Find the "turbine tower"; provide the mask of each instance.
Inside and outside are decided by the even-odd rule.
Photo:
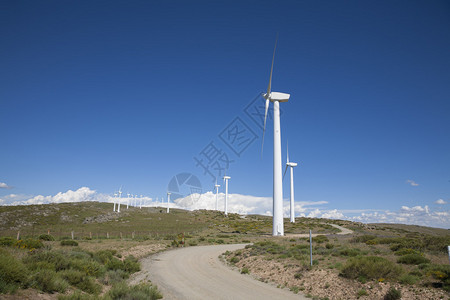
[[[170,198],[171,193],[169,192],[167,192],[167,212],[168,214],[170,210],[169,206]]]
[[[287,149],[287,161],[285,171],[283,176],[283,180],[289,166],[290,168],[290,221],[291,223],[295,223],[294,201],[294,192],[293,173],[293,168],[297,166],[297,163],[289,161],[288,146]]]
[[[127,193],[127,210],[129,207],[130,197],[130,193]]]
[[[217,212],[218,208],[218,190],[220,186],[220,185],[217,184],[217,179],[216,181],[215,187],[216,191],[216,202],[215,209]]]
[[[115,213],[116,209],[116,199],[118,194],[116,193],[114,193],[114,201],[113,199],[114,203],[113,201],[114,205],[113,210]]]
[[[265,104],[265,112],[262,145],[263,148],[268,108],[271,101],[274,106],[273,110],[274,132],[273,171],[273,236],[284,236],[283,210],[283,201],[282,178],[282,168],[281,145],[280,113],[279,103],[288,101],[291,95],[289,94],[278,92],[272,92],[271,89],[274,60],[277,41],[276,41],[274,49],[267,92],[263,96],[266,101]]]
[[[225,195],[224,212],[225,216],[229,215],[228,214],[228,180],[232,178],[231,177],[226,175],[223,177],[225,184]]]
[[[140,210],[142,207],[142,202],[143,198],[142,200],[143,196],[144,195],[140,195]]]
[[[118,193],[119,193],[118,206],[118,210],[116,211],[120,213],[120,203],[122,191],[121,192],[122,187],[123,186],[121,186]]]

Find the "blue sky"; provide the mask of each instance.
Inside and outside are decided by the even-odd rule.
[[[322,214],[336,212],[354,220],[377,221],[375,214],[399,214],[412,211],[428,212],[419,219],[408,213],[405,222],[450,228],[450,223],[434,216],[450,217],[450,185],[450,4],[446,1],[189,1],[42,1],[3,1],[0,8],[0,129],[0,199],[3,204],[17,203],[40,195],[48,197],[86,187],[100,195],[111,194],[123,184],[124,191],[154,197],[164,196],[172,176],[185,172],[198,176],[204,193],[212,189],[214,181],[193,159],[207,161],[205,154],[214,148],[219,151],[208,167],[217,175],[229,161],[230,193],[258,197],[272,197],[272,118],[268,123],[263,155],[261,159],[261,130],[257,116],[245,113],[261,109],[261,98],[254,98],[266,89],[275,38],[279,32],[272,90],[291,93],[290,102],[282,103],[281,129],[284,163],[287,140],[291,160],[300,163],[295,170],[295,195],[307,215],[318,210]],[[289,197],[288,180],[284,180],[284,199]],[[373,220],[361,218],[361,213],[372,214]]]

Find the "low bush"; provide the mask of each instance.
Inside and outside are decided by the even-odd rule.
[[[20,287],[26,287],[29,282],[29,271],[23,263],[7,253],[2,251],[0,258],[0,293],[6,293],[13,292]]]
[[[324,235],[317,235],[317,236],[312,238],[312,241],[316,243],[322,243],[327,242],[330,240]]]
[[[357,257],[349,259],[342,269],[340,275],[346,278],[356,279],[362,277],[362,278],[373,279],[377,280],[381,278],[392,279],[396,279],[403,271],[402,267],[384,258],[375,256],[365,256],[361,257]]]
[[[51,269],[55,271],[59,271],[64,270],[69,268],[71,262],[67,258],[63,253],[58,251],[41,250],[37,251],[31,252],[28,256],[23,259],[23,262],[28,265],[32,269],[39,269],[41,266],[47,269]]]
[[[361,254],[361,250],[357,248],[347,248],[340,250],[339,253],[342,256],[354,257]]]
[[[127,272],[131,274],[140,271],[140,265],[138,261],[134,256],[130,255],[125,258],[123,262],[123,269],[126,273]]]
[[[19,240],[15,242],[15,246],[18,248],[23,249],[31,249],[29,250],[39,249],[44,247],[44,244],[41,242],[43,241],[32,239],[27,239],[23,240]]]
[[[407,254],[400,257],[397,261],[399,263],[413,265],[417,265],[430,262],[430,260],[419,254],[415,253],[410,253],[412,254]]]
[[[247,267],[243,267],[245,268],[242,268],[241,273],[242,274],[249,274],[249,269]]]
[[[230,262],[234,264],[238,262],[239,262],[239,258],[235,256],[231,258],[230,261]]]
[[[108,292],[103,299],[108,300],[120,300],[124,299],[143,300],[150,300],[163,299],[161,294],[156,287],[148,284],[141,284],[133,286],[129,286],[124,282],[114,285]]]
[[[404,274],[399,277],[399,282],[403,284],[413,285],[420,279],[416,276],[411,274]]]
[[[1,237],[0,240],[0,246],[13,246],[15,244],[16,240],[14,238],[10,237]]]
[[[69,286],[68,282],[63,279],[59,277],[55,271],[46,269],[42,269],[33,276],[33,286],[38,289],[50,293],[57,292],[64,293]]]
[[[77,242],[73,240],[61,240],[60,245],[63,246],[78,246],[78,242]]]
[[[99,277],[105,273],[105,267],[96,261],[91,259],[71,259],[70,262],[70,266],[72,269],[82,271],[85,275],[90,276]]]
[[[54,237],[48,234],[41,234],[38,238],[39,240],[48,241],[54,241],[55,239]]]
[[[388,290],[388,291],[386,295],[384,296],[384,300],[397,300],[401,299],[401,291],[398,290],[392,287]]]
[[[101,290],[101,289],[100,285],[96,283],[92,277],[88,276],[87,276],[82,272],[78,270],[68,269],[70,270],[66,270],[59,272],[60,275],[72,285],[80,289],[85,292],[92,294],[98,294]]]
[[[101,281],[103,284],[112,285],[121,282],[129,277],[129,274],[124,271],[119,269],[120,270],[110,270],[105,273],[103,279],[102,277]]]

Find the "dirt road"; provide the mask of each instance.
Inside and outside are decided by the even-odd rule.
[[[150,280],[156,284],[163,294],[164,299],[254,299],[262,300],[268,299],[309,299],[302,295],[293,293],[286,289],[280,289],[268,284],[255,280],[249,275],[245,275],[231,269],[219,260],[218,256],[228,250],[233,251],[244,247],[244,244],[236,244],[232,245],[219,245],[190,247],[167,251],[141,260],[142,270],[131,281],[132,285],[141,281]]]

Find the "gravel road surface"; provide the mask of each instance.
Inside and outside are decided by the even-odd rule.
[[[245,244],[229,244],[225,245],[197,246],[166,251],[141,260],[142,271],[138,273],[131,279],[130,283],[135,284],[141,281],[150,280],[159,287],[165,299],[193,299],[197,300],[206,299],[256,299],[260,300],[289,299],[309,299],[302,295],[293,293],[286,289],[279,289],[272,285],[261,282],[248,275],[240,274],[237,270],[233,270],[220,261],[218,256],[228,250],[233,251],[245,247]]]

